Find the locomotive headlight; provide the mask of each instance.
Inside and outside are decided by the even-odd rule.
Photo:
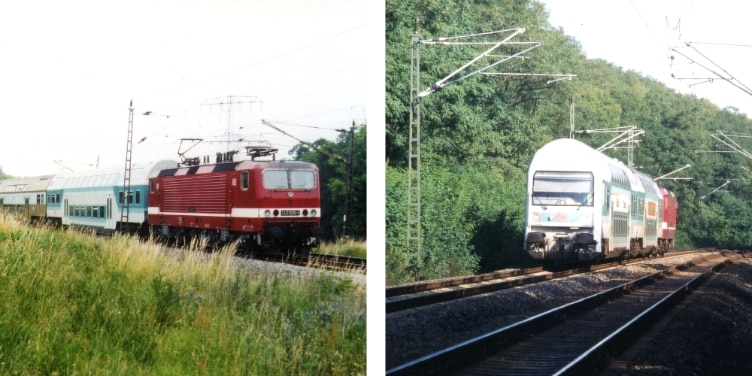
[[[311,209],[311,216],[315,217],[317,216],[317,212],[314,208],[312,211]]]
[[[304,209],[302,213],[304,217],[305,216],[308,216],[308,210],[306,209]]]
[[[279,211],[275,209],[273,213],[275,217],[279,215]]]
[[[265,209],[264,215],[267,217],[271,216],[271,211],[267,209],[266,211]]]

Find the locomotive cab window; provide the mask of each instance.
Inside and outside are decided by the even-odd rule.
[[[248,190],[249,186],[249,172],[247,171],[241,171],[240,176],[241,186],[241,190]]]
[[[290,188],[295,189],[313,189],[315,186],[314,172],[311,170],[290,170]]]
[[[589,172],[575,172],[559,171],[553,172],[539,171],[534,174],[532,192],[532,204],[542,206],[553,205],[576,206],[593,206],[593,175]]]
[[[264,170],[262,176],[263,184],[264,188],[271,190],[280,189],[289,189],[310,190],[315,188],[315,174],[313,170]]]

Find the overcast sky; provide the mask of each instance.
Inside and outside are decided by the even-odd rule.
[[[177,158],[179,138],[204,138],[206,142],[193,151],[206,154],[229,149],[219,140],[267,140],[280,150],[280,158],[298,141],[258,122],[261,118],[279,121],[285,131],[308,142],[320,138],[337,139],[336,129],[349,128],[353,121],[361,125],[366,118],[367,9],[366,0],[188,1],[177,0],[65,1],[45,0],[0,4],[0,44],[3,56],[0,60],[0,119],[3,131],[0,141],[0,163],[4,172],[20,177],[92,168],[99,161],[100,166],[124,167],[130,99],[135,105],[133,162]],[[146,111],[165,116],[141,116]]]
[[[663,1],[645,0],[541,0],[550,12],[549,22],[556,27],[562,27],[565,34],[572,36],[581,43],[588,58],[601,58],[627,70],[633,70],[662,82],[681,93],[696,95],[710,100],[722,108],[731,106],[748,115],[752,115],[752,96],[719,77],[732,78],[734,83],[742,87],[752,84],[752,72],[749,68],[752,57],[752,36],[749,32],[749,16],[747,3],[736,0],[667,0]]]

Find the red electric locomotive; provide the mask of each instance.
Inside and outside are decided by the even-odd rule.
[[[240,161],[175,168],[160,171],[149,179],[148,222],[154,236],[179,244],[189,244],[194,240],[213,246],[219,246],[239,240],[239,250],[254,252],[260,251],[269,255],[292,254],[307,255],[313,247],[318,246],[320,231],[320,191],[317,166],[311,163],[291,161]]]
[[[660,188],[663,199],[662,216],[662,226],[659,237],[660,247],[664,253],[674,248],[674,244],[676,233],[677,216],[678,206],[676,197],[671,191],[661,186]]]

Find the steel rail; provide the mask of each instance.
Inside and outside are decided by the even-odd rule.
[[[432,304],[454,300],[525,285],[574,275],[606,269],[616,266],[646,261],[642,258],[634,258],[624,261],[613,261],[595,265],[581,266],[569,269],[545,271],[542,267],[499,272],[486,273],[478,275],[443,279],[386,288],[386,314],[420,307]],[[669,255],[669,257],[678,255]]]

